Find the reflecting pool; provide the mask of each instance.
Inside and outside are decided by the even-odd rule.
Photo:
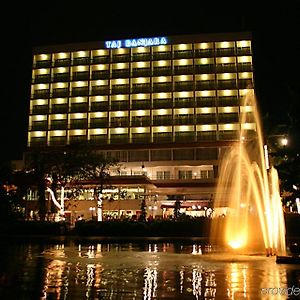
[[[105,240],[34,240],[8,240],[0,242],[0,299],[99,299],[286,299],[290,296],[300,296],[300,265],[294,265],[276,264],[275,257],[267,257],[263,255],[236,255],[224,252],[200,240],[168,242],[159,239],[146,241],[120,242]]]

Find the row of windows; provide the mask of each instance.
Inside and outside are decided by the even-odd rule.
[[[115,78],[145,77],[158,76],[163,76],[180,75],[184,74],[188,75],[208,73],[225,73],[247,72],[252,71],[252,64],[248,62],[238,64],[232,63],[217,65],[212,64],[198,65],[190,65],[176,66],[173,68],[169,67],[143,68],[143,67],[130,70],[129,68],[110,70],[108,68],[104,70],[86,71],[75,71],[71,73],[68,70],[64,72],[57,72],[51,75],[50,74],[50,70],[46,70],[47,74],[34,74],[32,81],[34,83],[63,82],[81,80],[91,80]]]
[[[174,125],[189,125],[206,124],[229,123],[236,123],[240,121],[239,112],[235,112],[233,113],[223,113],[195,114],[197,115],[190,114],[174,115],[176,116],[168,115],[161,115],[153,116],[153,118],[147,117],[132,117],[131,120],[127,117],[113,117],[109,120],[108,118],[96,118],[88,120],[86,119],[71,119],[68,123],[68,119],[51,120],[49,123],[47,119],[42,121],[37,121],[30,119],[30,123],[29,130],[57,130],[74,129],[97,128],[122,127],[160,126],[167,125],[165,126]],[[254,122],[254,115],[251,113],[247,113],[244,120],[246,123]]]
[[[91,54],[87,51],[77,52],[76,55],[83,55],[80,57],[70,57],[76,54],[67,52],[63,53],[54,53],[51,59],[51,54],[39,55],[35,55],[34,60],[34,67],[36,68],[43,67],[77,65],[84,65],[102,63],[122,62],[139,61],[145,61],[169,59],[194,58],[228,56],[251,55],[251,49],[249,45],[248,47],[237,47],[210,49],[193,49],[173,51],[167,46],[164,51],[153,51],[137,53],[130,53],[130,49],[122,49],[123,51],[114,50],[110,51],[104,51],[100,54],[93,53]],[[147,49],[151,50],[151,46]]]
[[[37,115],[41,114],[62,113],[74,113],[78,112],[115,111],[126,110],[147,109],[174,108],[183,108],[206,107],[216,107],[237,106],[240,104],[240,100],[236,98],[221,100],[217,101],[214,99],[200,100],[195,102],[193,101],[184,101],[176,102],[172,103],[172,99],[166,100],[157,101],[151,105],[151,101],[134,101],[131,105],[125,101],[116,102],[109,106],[107,103],[92,103],[90,107],[87,103],[82,104],[67,106],[69,105],[52,105],[50,109],[47,105],[34,105],[30,111],[30,114],[34,114]]]
[[[160,100],[156,101],[152,104],[150,100],[146,101],[137,100],[132,102],[131,105],[126,101],[117,101],[110,105],[105,102],[97,102],[91,103],[90,108],[87,103],[74,104],[70,105],[60,104],[52,105],[49,110],[48,105],[33,105],[30,111],[31,114],[39,114],[62,113],[68,113],[85,112],[92,111],[90,112],[101,111],[114,111],[135,109],[139,109],[180,108],[208,107],[216,107],[237,106],[240,104],[240,100],[237,98],[232,98],[228,99],[220,99],[217,101],[214,99],[197,100],[195,103],[193,100],[188,101],[178,101],[172,102],[172,99],[168,99]]]
[[[107,86],[99,86],[90,88],[86,87],[76,87],[69,90],[69,88],[54,88],[52,93],[47,89],[43,89],[34,91],[32,95],[32,99],[45,99],[59,97],[65,97],[88,96],[107,95],[111,94],[115,95],[119,94],[142,93],[168,92],[193,91],[215,90],[226,89],[245,89],[251,86],[252,81],[248,79],[242,79],[240,80],[224,80],[216,81],[212,80],[200,82],[191,82],[189,81],[185,82],[165,83],[155,84],[151,85],[150,83],[137,84],[130,87],[129,85],[119,85],[111,88],[111,89]]]
[[[114,151],[102,152],[105,157],[109,157],[114,158],[121,162],[130,162],[141,161],[145,162],[150,161],[176,160],[180,159],[203,160],[218,160],[218,148],[186,148],[184,149],[166,149],[144,150],[134,150],[126,151],[128,150],[118,151]]]
[[[52,136],[47,140],[47,136],[41,137],[29,137],[28,142],[28,146],[53,146],[71,144],[87,144],[100,146],[103,145],[116,145],[132,143],[139,144],[159,143],[186,142],[214,141],[221,140],[240,140],[240,132],[237,130],[224,130],[222,131],[204,131],[194,132],[190,131],[186,132],[175,132],[175,134],[170,132],[162,133],[145,134],[141,133],[132,133],[131,137],[127,134],[112,134],[109,138],[105,135],[90,135],[89,141],[85,135],[73,135],[68,138],[65,136]]]
[[[116,159],[121,162],[143,162],[173,160],[217,160],[219,151],[218,148],[213,147],[211,148],[188,148],[180,149],[182,148],[174,149],[164,149],[142,150],[131,150],[107,151],[100,151],[104,156],[108,158],[112,158]]]
[[[214,170],[200,170],[199,174],[195,175],[194,170],[178,170],[174,176],[170,171],[156,171],[155,174],[150,176],[145,172],[134,171],[132,175],[126,172],[122,171],[122,176],[137,175],[147,175],[150,179],[155,180],[167,180],[176,179],[174,180],[183,179],[181,180],[188,179],[214,179]],[[94,200],[93,189],[83,189],[80,193],[80,197],[77,198],[77,200]],[[132,187],[128,188],[125,187],[121,190],[126,193],[124,198],[120,198],[121,200],[126,199],[126,200],[131,199],[132,191],[137,190],[143,192],[140,187],[135,187],[137,188]],[[26,201],[38,201],[38,191],[34,190],[28,190],[26,196]],[[64,191],[66,198],[71,198],[73,195],[73,193],[67,189]],[[104,188],[103,194],[104,200],[107,196],[107,192]],[[138,194],[133,197],[135,199],[139,199]],[[58,191],[58,197],[60,197],[60,191]]]

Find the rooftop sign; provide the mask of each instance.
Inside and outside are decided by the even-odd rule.
[[[166,37],[155,37],[151,38],[141,38],[133,39],[119,40],[105,41],[105,47],[108,49],[126,48],[143,47],[156,46],[161,45],[165,45],[169,42],[168,41]]]

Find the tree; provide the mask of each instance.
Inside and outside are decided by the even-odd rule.
[[[146,202],[144,196],[141,201],[141,207],[140,205],[141,210],[141,214],[139,218],[139,221],[144,222],[146,221]]]
[[[78,175],[80,175],[78,179],[80,183],[80,181],[88,181],[94,183],[94,197],[97,202],[97,209],[98,221],[102,221],[102,212],[103,192],[104,186],[109,183],[110,171],[112,167],[119,169],[120,167],[118,160],[114,158],[110,157],[106,157],[102,154],[95,151],[85,152],[81,153],[82,168],[79,171]]]
[[[108,180],[110,175],[110,168],[118,166],[118,161],[110,157],[106,157],[100,152],[87,147],[83,145],[71,145],[58,150],[42,151],[31,153],[30,164],[36,175],[38,186],[40,212],[40,218],[44,221],[47,209],[46,208],[45,190],[49,191],[53,201],[60,210],[61,215],[64,213],[64,193],[65,187],[72,188],[75,194],[82,189],[83,182],[88,182],[94,184],[94,195],[98,208],[98,220],[102,220],[102,192],[105,184]],[[60,204],[57,200],[57,190],[59,187],[61,191],[61,199]]]
[[[181,203],[179,199],[177,197],[174,204],[174,217],[175,219],[179,218],[180,214]]]
[[[25,217],[24,208],[23,198],[26,193],[30,180],[31,175],[21,171],[16,171],[12,170],[10,161],[1,161],[0,164],[0,221],[10,221],[18,219],[22,219]]]

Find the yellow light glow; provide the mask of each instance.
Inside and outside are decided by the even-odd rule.
[[[134,116],[145,116],[147,111],[148,116],[149,114],[150,116],[150,111],[142,110],[138,110],[136,111],[132,111],[131,115]]]
[[[117,101],[128,100],[128,95],[116,95],[112,96],[112,101]]]
[[[175,109],[175,114],[186,114],[194,112],[193,111],[192,107],[191,109],[186,108],[182,108],[180,109]]]
[[[202,125],[198,125],[197,127],[197,131],[211,131],[216,130],[216,125],[206,124]]]
[[[67,99],[65,98],[55,98],[57,99],[53,99],[51,100],[52,104],[62,104],[67,103]]]
[[[72,87],[74,88],[87,86],[87,82],[83,81],[76,81],[78,82],[73,82]]]
[[[85,56],[85,52],[83,51],[79,51],[75,53],[74,52],[74,57],[78,57],[76,58],[80,57],[84,57]]]
[[[211,48],[211,47],[209,43],[200,43],[200,49],[206,49]]]
[[[71,114],[71,119],[82,119],[86,117],[86,114],[84,113],[74,113],[76,114]]]
[[[85,66],[77,66],[79,67],[75,68],[75,71],[80,72],[88,70],[87,69],[87,67]]]
[[[242,113],[243,112],[253,112],[254,110],[253,106],[248,106],[250,105],[246,106],[241,106],[240,108]]]
[[[201,58],[199,61],[200,64],[209,64],[209,59],[207,58]]]
[[[181,76],[177,76],[175,80],[176,82],[181,81],[192,81],[192,78],[194,77],[187,75],[179,75]]]
[[[174,65],[179,66],[190,65],[192,64],[192,60],[185,59],[182,59],[174,61]]]
[[[91,97],[91,101],[94,102],[98,102],[105,101],[109,100],[107,98],[107,96],[94,96],[96,97]]]
[[[188,131],[192,131],[193,127],[191,126],[183,125],[179,125],[181,126],[176,126],[177,131],[176,129],[176,131],[184,132]]]
[[[134,53],[145,53],[150,52],[148,51],[150,50],[145,47],[136,47],[138,48],[133,48],[132,51]]]
[[[139,78],[135,78],[131,81],[134,83],[139,84],[147,83],[150,82],[150,79],[146,77],[137,77]]]
[[[238,63],[249,63],[250,62],[251,64],[252,60],[251,56],[241,56],[236,59],[238,59]]]
[[[243,72],[239,73],[239,78],[244,79],[251,79],[252,77],[252,73],[250,72]]]
[[[218,48],[229,48],[231,45],[232,44],[226,41],[223,42],[219,43],[216,43]]]
[[[167,99],[169,94],[167,93],[157,93],[156,95],[158,96],[155,98],[160,99]]]
[[[238,107],[234,106],[235,107],[229,106],[227,107],[220,107],[219,110],[220,113],[232,113],[236,112],[237,114],[238,110]]]
[[[136,63],[135,63],[134,67],[140,68],[144,68],[148,66],[148,65],[150,65],[145,62],[138,62]]]
[[[107,130],[106,129],[98,128],[96,129],[91,129],[89,132],[90,134],[95,135],[106,134]]]
[[[160,126],[158,127],[153,127],[153,132],[170,132],[172,131],[172,127],[168,126],[170,127],[164,126]]]
[[[203,91],[197,91],[196,93],[197,97],[198,95],[204,97],[213,96],[211,97],[215,96],[215,91],[205,90]]]
[[[72,103],[82,103],[86,102],[87,99],[83,97],[76,97],[72,99]]]
[[[48,87],[48,85],[46,84],[39,84],[35,86],[35,90],[41,90],[49,88]]]
[[[94,82],[94,86],[102,86],[107,85],[107,81],[105,80],[97,80],[95,81]]]
[[[56,131],[51,131],[50,134],[52,136],[65,136],[66,135],[66,131],[60,130],[54,130]]]
[[[70,135],[72,136],[85,135],[86,131],[81,129],[78,129],[70,131]]]
[[[241,128],[245,130],[256,130],[256,128],[255,123],[243,123],[245,124],[241,124]]]
[[[127,129],[125,128],[116,128],[113,130],[112,128],[111,133],[114,134],[122,134],[127,133]]]
[[[199,76],[200,80],[209,80],[210,77],[209,74],[203,74]]]
[[[132,99],[137,100],[142,100],[150,98],[149,97],[149,95],[148,94],[144,94],[140,93],[142,94],[136,94],[132,95]]]
[[[220,80],[221,78],[221,80],[225,80],[234,79],[235,78],[235,74],[231,73],[220,73],[222,74],[217,74],[217,78]]]
[[[132,133],[142,133],[149,132],[149,128],[142,127],[138,127],[136,128],[132,128]]]
[[[192,97],[193,95],[193,93],[192,92],[182,91],[184,92],[179,92],[175,93],[175,97],[183,98],[188,97]]]
[[[113,53],[116,54],[124,54],[128,53],[128,49],[124,48],[121,48],[117,49],[113,49]]]
[[[49,57],[49,55],[47,54],[41,54],[40,56],[40,60],[47,60]]]
[[[90,113],[90,118],[95,118],[106,117],[107,116],[107,112],[92,112],[94,113]]]
[[[246,47],[250,47],[251,43],[252,42],[245,40],[241,40],[243,41],[237,41],[237,46],[242,48]]]
[[[168,62],[164,60],[159,60],[161,61],[154,62],[154,65],[155,67],[158,66],[160,67],[167,66],[170,64]]]
[[[198,112],[204,114],[213,113],[215,112],[215,108],[211,107],[205,107],[201,108],[197,108],[197,114]]]
[[[65,73],[69,70],[68,69],[64,67],[60,67],[56,69],[55,72],[56,73]]]
[[[127,115],[127,111],[125,115],[125,111],[115,111],[117,112],[113,112],[111,115],[111,116],[118,117],[123,117]]]
[[[187,50],[191,48],[191,45],[185,44],[178,44],[180,45],[176,45],[175,48],[177,50]]]
[[[220,63],[225,64],[230,63],[231,59],[230,57],[223,57],[219,58],[217,62]]]
[[[168,49],[169,47],[164,45],[160,45],[160,46],[155,47],[155,49],[157,52],[161,52],[168,51]]]
[[[120,85],[128,83],[128,80],[126,79],[115,79],[117,80],[113,80],[112,83],[116,85]]]
[[[234,130],[234,124],[220,124],[219,126],[220,130]]]
[[[33,131],[35,132],[31,132],[31,137],[41,137],[46,136],[46,132],[44,131]]]
[[[58,59],[64,59],[68,57],[68,54],[64,52],[60,52],[62,53],[58,53],[57,56]]]
[[[66,119],[67,115],[65,114],[56,114],[51,116],[51,120],[59,120]]]
[[[241,89],[240,88],[239,93],[241,96],[246,96],[251,90],[252,89]]]
[[[46,105],[47,104],[47,100],[45,99],[39,99],[35,101],[32,103],[35,105]]]
[[[37,116],[33,116],[32,119],[34,121],[42,121],[47,119],[47,116],[45,115],[35,115]]]
[[[93,71],[98,70],[108,70],[108,66],[103,64],[99,65],[93,65],[92,68]]]
[[[49,73],[49,69],[39,69],[38,71],[37,69],[37,74],[40,75],[50,74]]]
[[[243,240],[231,240],[233,241],[229,241],[228,243],[231,248],[236,249],[242,248],[245,244]]]
[[[219,90],[218,92],[218,96],[235,96],[237,95],[237,91],[235,90],[230,90],[226,89],[228,90]]]
[[[171,81],[171,78],[166,76],[162,76],[154,78],[155,79],[152,81],[157,82],[163,83],[161,82],[167,82]]]
[[[94,50],[93,53],[94,56],[102,56],[107,54],[108,52],[108,50],[98,49],[99,50]]]

